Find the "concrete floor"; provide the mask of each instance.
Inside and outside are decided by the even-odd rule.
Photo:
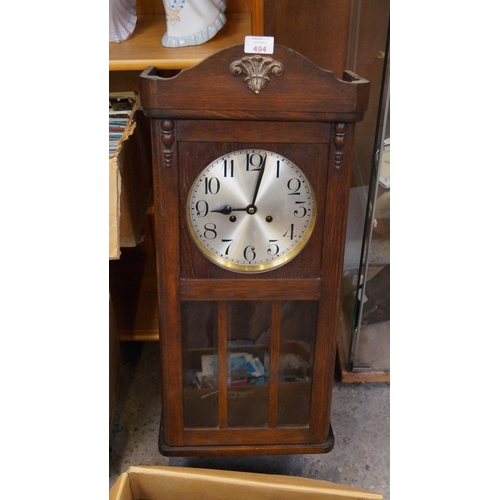
[[[158,450],[158,435],[161,409],[160,398],[160,375],[158,342],[132,343],[122,343],[123,367],[120,382],[119,396],[110,437],[109,478],[111,487],[119,475],[133,465],[162,465],[220,469],[297,476],[323,480],[382,493],[385,500],[390,500],[390,466],[389,445],[390,389],[389,384],[334,384],[331,421],[335,439],[335,447],[328,454],[257,456],[252,457],[182,458],[163,457]]]

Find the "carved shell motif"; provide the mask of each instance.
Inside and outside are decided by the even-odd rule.
[[[230,73],[237,76],[244,72],[247,76],[244,81],[247,83],[248,88],[258,95],[266,86],[270,79],[267,73],[271,73],[275,76],[280,76],[284,73],[284,68],[282,63],[276,61],[268,56],[255,55],[257,56],[245,57],[238,61],[233,62],[230,66]]]

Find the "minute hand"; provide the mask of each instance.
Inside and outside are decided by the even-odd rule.
[[[255,206],[256,201],[261,183],[263,176],[267,159],[267,156],[265,156],[260,169],[255,189],[253,199],[251,205]]]

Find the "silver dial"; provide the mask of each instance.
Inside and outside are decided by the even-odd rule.
[[[221,156],[206,167],[193,183],[187,200],[187,211],[188,227],[197,246],[208,259],[219,266],[236,272],[249,273],[265,272],[285,264],[303,249],[313,231],[316,215],[316,206],[312,188],[304,174],[293,162],[274,152],[257,149],[243,149]]]

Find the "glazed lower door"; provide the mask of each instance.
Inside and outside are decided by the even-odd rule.
[[[215,302],[187,301],[182,303],[183,345],[183,416],[185,445],[221,445],[268,444],[273,440],[279,443],[307,443],[309,439],[310,408],[317,309],[317,301],[221,301]]]

